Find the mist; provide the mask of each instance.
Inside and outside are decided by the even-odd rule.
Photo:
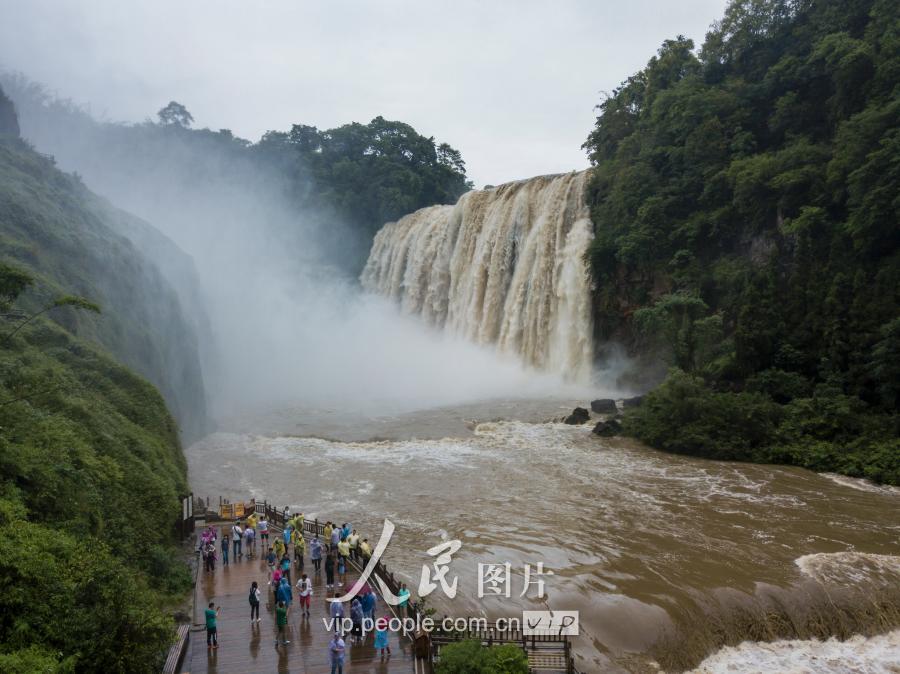
[[[194,269],[174,268],[167,254],[145,249],[172,283],[197,332],[209,408],[215,420],[256,409],[297,405],[351,408],[368,414],[390,413],[500,397],[588,396],[586,388],[567,383],[562,377],[527,369],[516,359],[426,326],[415,317],[402,315],[392,302],[363,292],[355,275],[368,253],[368,243],[331,213],[300,207],[285,195],[283,176],[268,172],[211,142],[216,132],[161,131],[154,125],[129,126],[99,123],[79,108],[35,96],[25,80],[7,77],[3,84],[17,104],[23,133],[40,151],[54,155],[62,169],[79,173],[90,188],[151,223],[193,259]]]

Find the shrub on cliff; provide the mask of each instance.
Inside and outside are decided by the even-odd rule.
[[[495,647],[484,647],[479,641],[468,640],[445,646],[441,648],[439,661],[436,667],[436,674],[529,674],[528,658],[522,649],[517,646],[509,644]]]
[[[53,527],[32,523],[20,518],[11,518],[0,524],[0,626],[3,634],[3,657],[10,659],[10,670],[15,671],[18,660],[21,671],[41,671],[47,665],[59,665],[59,671],[97,672],[104,671],[157,672],[172,634],[172,620],[159,609],[157,598],[149,588],[144,576],[136,573],[109,551],[108,545],[91,535],[70,534]]]

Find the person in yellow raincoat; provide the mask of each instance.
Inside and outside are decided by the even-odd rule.
[[[294,561],[297,568],[302,572],[304,565],[305,541],[301,529],[294,528],[292,532],[292,540],[294,547]]]

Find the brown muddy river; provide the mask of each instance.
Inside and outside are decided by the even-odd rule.
[[[291,410],[231,420],[225,430],[212,434],[187,449],[194,494],[241,500],[252,496],[305,512],[306,517],[349,521],[374,542],[386,517],[398,527],[384,557],[389,567],[405,576],[415,595],[423,565],[434,561],[425,552],[446,537],[462,541],[447,578],[459,577],[458,595],[451,601],[436,590],[431,603],[449,615],[516,616],[524,609],[578,610],[577,665],[582,672],[682,670],[696,666],[723,646],[793,637],[801,641],[760,648],[752,643],[720,652],[702,665],[703,671],[899,671],[900,581],[900,491],[793,468],[708,461],[660,453],[623,438],[602,439],[590,433],[592,425],[572,426],[547,421],[572,409],[574,401],[530,400],[449,407],[387,417],[364,417],[347,410]],[[478,563],[508,563],[512,569],[511,597],[477,598]],[[523,564],[539,562],[555,574],[545,577],[545,598],[521,597]],[[843,640],[818,644],[807,639],[832,635]]]

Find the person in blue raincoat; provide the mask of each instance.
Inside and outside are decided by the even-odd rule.
[[[321,563],[323,551],[323,545],[317,534],[310,543],[310,557],[313,563],[314,569],[317,575],[321,569]]]
[[[376,597],[374,592],[371,591],[361,596],[361,602],[363,613],[365,618],[369,618],[372,622],[373,626],[375,621]]]
[[[283,601],[287,607],[290,607],[292,602],[292,590],[290,584],[286,578],[282,578],[276,594],[276,599],[279,601]]]
[[[341,637],[339,632],[336,631],[329,645],[329,650],[331,669],[331,674],[343,674],[343,668],[345,657],[345,642]]]
[[[361,643],[362,639],[362,634],[363,610],[359,598],[354,598],[351,603],[350,614],[352,625],[351,633],[357,643]]]

